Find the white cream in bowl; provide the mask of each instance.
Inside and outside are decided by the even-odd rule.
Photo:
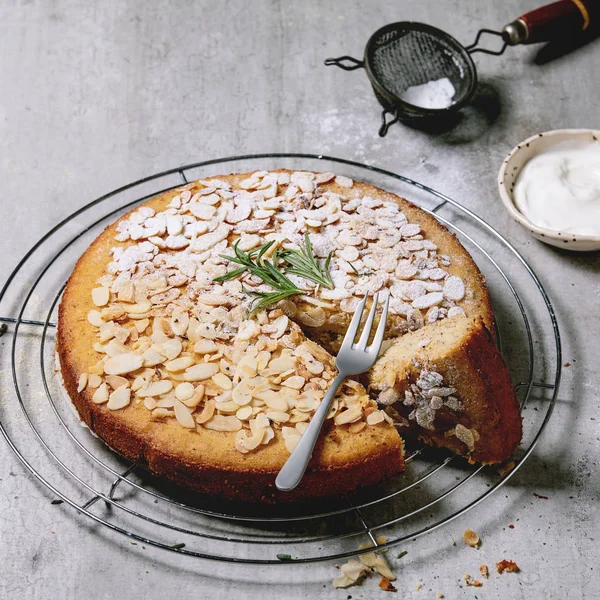
[[[499,192],[504,205],[511,216],[538,239],[546,243],[569,250],[584,251],[600,250],[600,131],[594,130],[578,129],[574,130],[558,130],[541,133],[524,140],[512,150],[502,165],[498,177]]]

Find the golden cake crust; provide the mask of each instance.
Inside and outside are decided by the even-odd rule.
[[[279,434],[267,445],[247,454],[238,453],[234,446],[235,433],[207,430],[185,430],[173,419],[162,421],[153,420],[149,411],[134,402],[124,410],[113,411],[92,402],[92,390],[77,391],[79,376],[98,361],[99,355],[92,347],[93,337],[86,313],[93,308],[91,293],[110,260],[118,223],[129,216],[125,216],[109,227],[95,240],[78,261],[66,287],[59,309],[57,348],[61,371],[66,389],[84,422],[116,451],[155,473],[196,491],[249,501],[295,501],[342,494],[359,486],[372,484],[403,470],[403,444],[395,429],[385,421],[356,433],[349,433],[347,426],[329,427],[317,447],[302,485],[291,493],[278,493],[274,487],[274,478],[289,455]],[[484,279],[472,259],[453,234],[437,221],[404,199],[364,183],[355,182],[351,195],[364,194],[397,202],[410,221],[419,223],[429,239],[438,245],[440,253],[453,258],[447,273],[458,275],[464,280],[468,295],[461,304],[469,316],[480,316],[489,328],[493,327],[493,312]],[[172,190],[144,204],[159,211],[165,208],[179,190]],[[234,184],[249,175],[219,176]],[[344,313],[336,326],[342,332],[349,315]],[[335,347],[336,328],[332,327],[331,347]],[[331,182],[328,188],[335,192],[338,186]],[[303,330],[311,335],[309,326]]]

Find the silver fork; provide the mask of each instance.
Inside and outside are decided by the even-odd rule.
[[[367,343],[371,333],[378,303],[378,292],[373,296],[373,304],[366,321],[365,326],[358,343],[354,344],[366,302],[367,296],[358,304],[336,359],[338,374],[294,450],[280,471],[276,479],[276,487],[282,491],[289,491],[295,488],[301,481],[311,457],[321,429],[330,408],[331,403],[339,387],[348,376],[357,375],[366,371],[373,365],[379,353],[383,339],[389,304],[389,294],[386,300],[378,327],[371,345],[367,348]]]

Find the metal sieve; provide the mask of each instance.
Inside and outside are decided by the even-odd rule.
[[[478,52],[494,55],[502,55],[508,45],[530,44],[562,38],[585,30],[590,26],[592,9],[598,6],[597,0],[560,0],[527,13],[504,27],[501,32],[483,28],[479,31],[473,44],[465,47],[446,32],[426,24],[407,21],[389,24],[376,31],[366,43],[363,61],[347,56],[325,59],[325,65],[335,65],[347,71],[364,68],[370,81],[376,96],[383,108],[381,125],[378,135],[385,136],[390,126],[400,120],[409,124],[417,124],[426,121],[447,121],[469,101],[477,88],[477,72],[471,55]],[[448,78],[456,90],[451,105],[445,108],[426,108],[404,101],[401,96],[410,87],[441,79]],[[483,34],[500,37],[502,46],[496,50],[478,46]]]

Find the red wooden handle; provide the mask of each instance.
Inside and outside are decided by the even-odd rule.
[[[527,38],[521,43],[530,44],[556,40],[585,30],[591,25],[592,11],[598,7],[598,0],[559,0],[559,1],[539,8],[525,14],[518,19],[526,24],[528,32]]]

